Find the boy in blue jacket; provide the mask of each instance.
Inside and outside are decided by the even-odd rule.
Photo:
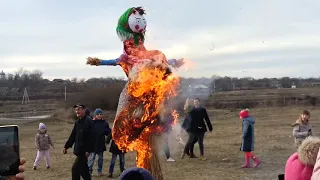
[[[103,117],[103,111],[99,108],[97,109],[96,109],[94,113],[93,124],[93,139],[95,143],[94,142],[93,152],[91,153],[90,154],[88,163],[90,175],[92,176],[93,168],[94,163],[96,155],[98,155],[98,176],[102,176],[103,158],[103,154],[105,150],[106,152],[105,138],[106,140],[105,136],[108,136],[111,132],[111,130],[108,123],[107,122]]]

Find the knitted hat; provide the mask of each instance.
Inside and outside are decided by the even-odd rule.
[[[94,115],[100,114],[104,114],[103,113],[102,109],[98,108],[94,111]]]
[[[43,123],[39,123],[39,130],[44,129],[46,129],[46,125]]]
[[[90,116],[90,112],[91,113],[89,109],[87,108],[86,107],[85,114],[85,115]]]
[[[140,7],[133,7],[128,9],[120,16],[116,30],[117,33],[119,38],[123,41],[134,38],[135,45],[138,45],[140,38],[143,42],[144,40],[144,32],[134,32],[130,27],[129,22],[129,18],[133,13],[137,15],[138,16],[143,16],[145,13],[144,9],[143,9]],[[146,21],[144,20],[143,22],[145,23],[144,25],[146,26]],[[142,28],[144,27],[139,27],[139,29]]]
[[[154,179],[149,171],[145,169],[141,168],[133,167],[135,168],[131,168],[127,169],[120,175],[119,180],[154,180]]]
[[[242,110],[239,114],[240,118],[245,118],[249,116],[249,112],[246,110]]]
[[[316,160],[317,156],[320,146],[320,139],[316,137],[308,137],[308,138],[304,140],[300,146],[299,145],[298,151],[290,156],[286,163],[285,170],[285,180],[310,180],[312,175],[314,165],[315,165]]]

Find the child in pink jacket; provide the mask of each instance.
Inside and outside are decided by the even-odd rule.
[[[320,147],[320,139],[316,137],[311,136],[311,137],[306,138],[299,147],[297,152],[291,155],[287,161],[286,163],[285,170],[285,180],[310,180],[315,166],[317,157],[318,151]],[[316,172],[318,168],[315,168]],[[315,174],[314,172],[314,176],[316,176]]]

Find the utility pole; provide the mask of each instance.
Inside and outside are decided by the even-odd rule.
[[[29,96],[28,95],[27,88],[24,88],[23,99],[22,100],[22,104],[26,104],[30,103]]]
[[[64,92],[65,98],[65,102],[67,99],[67,88],[65,84]]]

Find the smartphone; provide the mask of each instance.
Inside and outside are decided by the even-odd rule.
[[[18,126],[16,125],[9,125],[5,126],[0,126],[0,176],[6,176],[15,175],[19,173],[20,157],[19,137]]]
[[[278,180],[284,180],[285,176],[284,174],[279,174],[278,176]]]

